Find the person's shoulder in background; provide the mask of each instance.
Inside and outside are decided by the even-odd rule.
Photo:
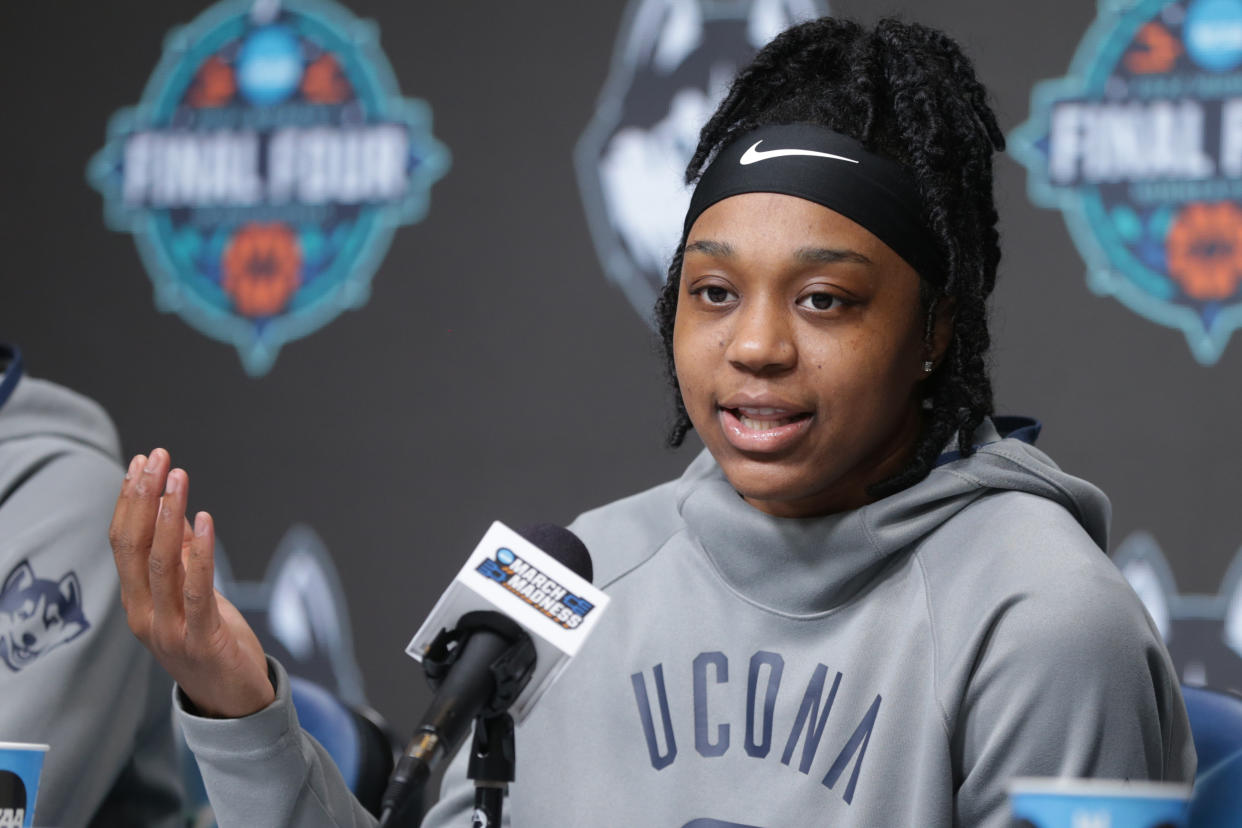
[[[22,375],[0,405],[0,689],[7,701],[0,713],[0,739],[50,744],[40,788],[38,815],[40,823],[64,825],[174,825],[180,818],[180,786],[170,722],[170,681],[131,634],[123,613],[107,532],[122,474],[116,429],[99,404],[53,383]]]

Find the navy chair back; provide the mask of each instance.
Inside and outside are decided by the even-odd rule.
[[[378,714],[370,710],[359,710],[347,705],[320,685],[295,676],[290,676],[290,690],[301,726],[324,747],[332,757],[348,786],[360,803],[376,816],[380,814],[380,801],[393,768],[396,748],[392,732]]]
[[[1185,686],[1182,690],[1198,757],[1198,768],[1188,822],[1189,828],[1237,828],[1242,825],[1242,696],[1228,692]]]

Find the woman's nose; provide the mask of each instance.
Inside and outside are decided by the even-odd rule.
[[[736,327],[726,350],[726,358],[737,368],[752,373],[770,373],[788,370],[796,364],[797,351],[793,339],[789,315],[775,300],[763,299],[744,303],[738,310]]]

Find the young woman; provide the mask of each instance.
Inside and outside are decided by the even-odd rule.
[[[795,27],[772,42],[739,77],[706,127],[687,175],[697,187],[657,313],[677,395],[676,443],[693,427],[707,447],[680,479],[583,515],[572,527],[586,542],[613,603],[586,648],[518,730],[519,768],[507,812],[519,827],[564,822],[630,826],[1007,825],[1006,781],[1019,775],[1191,780],[1195,758],[1175,676],[1152,624],[1104,553],[1109,504],[1097,488],[1065,474],[1029,443],[1034,427],[990,416],[985,307],[999,261],[990,158],[1004,141],[969,62],[949,38],[921,26],[886,21],[871,30],[829,18]],[[298,730],[281,665],[268,661],[236,612],[210,590],[212,523],[204,513],[183,527],[188,478],[160,449],[133,461],[118,503],[112,536],[132,625],[181,685],[182,724],[224,825],[369,825],[320,750]],[[465,825],[473,798],[459,761],[426,825]]]

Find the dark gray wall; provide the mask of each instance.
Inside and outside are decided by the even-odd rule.
[[[398,232],[366,306],[285,347],[270,374],[256,380],[243,374],[236,352],[157,310],[131,237],[104,229],[100,196],[85,182],[84,170],[114,110],[136,102],[170,27],[194,18],[205,2],[5,3],[0,11],[4,180],[0,242],[6,255],[0,338],[23,345],[31,373],[61,382],[97,399],[113,414],[129,453],[165,445],[192,476],[191,508],[212,510],[239,578],[258,579],[282,534],[295,521],[311,524],[333,553],[351,605],[358,654],[372,702],[405,730],[425,696],[419,669],[400,651],[489,520],[567,522],[578,512],[676,475],[695,450],[662,448],[668,401],[651,334],[619,292],[605,281],[590,241],[572,166],[572,147],[595,108],[624,4],[619,0],[579,4],[352,2],[354,13],[377,21],[402,91],[433,105],[435,134],[453,151],[453,168],[433,189],[429,217]],[[1005,257],[995,304],[995,372],[999,410],[1037,415],[1046,423],[1041,445],[1069,469],[1102,485],[1113,497],[1115,540],[1141,528],[1152,532],[1170,558],[1182,591],[1213,592],[1242,540],[1242,509],[1237,508],[1242,344],[1234,342],[1211,368],[1194,362],[1181,333],[1157,326],[1086,289],[1083,266],[1059,214],[1028,203],[1025,170],[1006,156],[997,162]],[[935,3],[834,0],[833,11],[870,21],[890,10],[945,28],[972,51],[1007,131],[1027,117],[1031,84],[1062,73],[1095,8],[1082,0],[1032,3],[943,0]]]

